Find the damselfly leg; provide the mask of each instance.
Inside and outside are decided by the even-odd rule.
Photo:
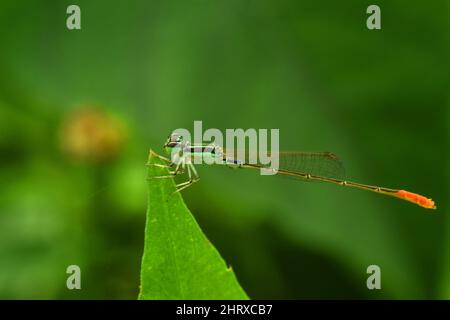
[[[168,164],[159,164],[157,163],[147,164],[147,166],[153,166],[157,167],[170,169],[175,166],[175,169],[171,171],[169,169],[169,175],[165,175],[159,176],[148,177],[147,180],[158,179],[173,178],[178,175],[183,173],[186,168],[188,175],[188,180],[184,182],[180,183],[176,185],[176,189],[173,194],[187,188],[200,179],[196,170],[194,166],[191,162],[189,157],[185,154],[181,156],[176,155],[174,161],[167,158],[159,155],[152,151],[151,152],[151,156],[154,156]]]

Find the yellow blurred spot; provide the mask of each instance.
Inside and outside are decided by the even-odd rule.
[[[122,149],[125,142],[126,134],[124,124],[118,119],[97,108],[90,107],[86,107],[69,114],[63,122],[61,132],[61,143],[63,151],[72,158],[79,160],[91,160],[101,162],[113,159],[117,157]]]

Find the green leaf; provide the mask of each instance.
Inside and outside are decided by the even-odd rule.
[[[186,206],[179,192],[175,193],[175,184],[173,179],[152,179],[148,181],[148,206],[145,233],[145,244],[141,270],[141,283],[139,299],[249,299],[239,284],[231,267],[227,267],[226,263],[215,248],[203,233],[193,216]],[[168,169],[152,165],[154,164],[166,164],[150,150],[148,177],[163,176],[168,175]]]

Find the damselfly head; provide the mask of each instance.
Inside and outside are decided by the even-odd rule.
[[[174,133],[172,133],[168,138],[164,146],[164,148],[173,148],[181,144],[183,140],[183,138],[180,134]]]

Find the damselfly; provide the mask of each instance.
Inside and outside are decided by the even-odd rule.
[[[277,154],[279,161],[279,167],[277,174],[294,177],[304,181],[315,181],[332,183],[337,185],[356,188],[402,199],[413,203],[428,209],[436,209],[434,201],[421,195],[407,191],[363,184],[345,180],[343,167],[337,156],[329,152],[281,152]],[[165,167],[174,169],[169,171],[169,175],[152,177],[148,179],[172,178],[186,170],[188,175],[188,180],[177,185],[177,191],[181,191],[199,180],[199,176],[191,160],[197,158],[207,159],[211,162],[237,168],[264,169],[269,169],[269,166],[258,163],[250,163],[236,158],[225,151],[220,146],[210,145],[191,145],[189,141],[184,141],[182,136],[178,134],[171,134],[163,147],[172,155],[172,160],[155,154],[159,158],[167,162],[167,165],[155,164],[152,165]]]

